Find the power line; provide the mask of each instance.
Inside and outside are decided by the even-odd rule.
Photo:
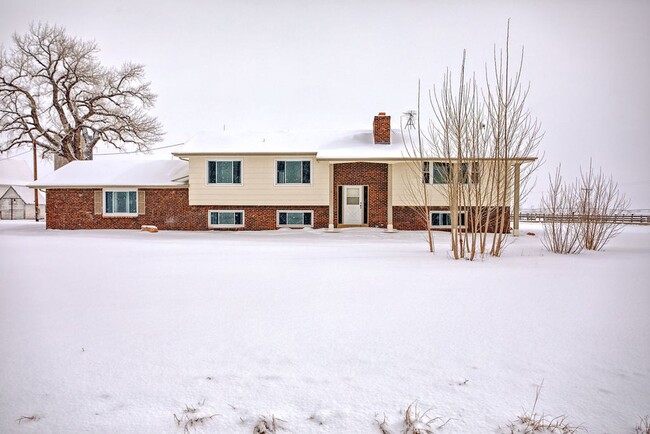
[[[116,155],[131,154],[140,153],[143,151],[136,151],[121,152],[103,153],[95,153],[92,155],[97,156]],[[174,147],[176,147],[184,144],[184,142],[175,144],[163,146],[155,148],[148,149],[148,151],[152,151]],[[33,151],[31,150],[20,153],[2,158],[5,159],[12,159],[26,154]]]
[[[30,150],[23,152],[19,154],[11,155],[13,156],[8,156],[2,159],[10,159],[24,155],[28,153],[32,152],[31,148]]]
[[[96,156],[115,155],[118,155],[139,153],[142,151],[131,151],[127,152],[123,152],[101,153],[95,153],[92,155]],[[152,151],[162,149],[174,147],[179,146],[184,144],[184,142],[183,142],[175,144],[163,146],[155,148],[148,149],[148,151]]]

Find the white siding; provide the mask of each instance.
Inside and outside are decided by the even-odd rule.
[[[422,176],[421,172],[415,172],[414,169],[420,167],[421,162],[415,162],[413,163],[397,163],[393,164],[392,185],[392,194],[393,206],[414,206],[421,203],[422,187]],[[445,186],[441,185],[427,185],[427,193],[430,206],[447,206],[448,202],[444,194]]]
[[[392,186],[393,188],[393,206],[415,206],[421,204],[423,195],[422,190],[422,175],[419,169],[422,162],[408,163],[394,163],[393,168]],[[447,186],[443,184],[434,185],[430,184],[426,186],[429,206],[440,206],[444,207],[448,206],[448,201],[446,197]],[[487,178],[494,175],[490,173],[494,167],[494,163],[481,163],[483,168],[482,177],[483,189],[486,199],[483,204],[488,206],[487,193],[488,184]],[[496,197],[492,197],[491,205],[497,205]],[[509,183],[509,189],[512,190],[512,176]],[[508,204],[510,201],[511,191],[508,194]]]
[[[189,205],[241,205],[254,206],[299,205],[327,206],[329,202],[328,193],[329,174],[327,162],[317,162],[314,155],[268,156],[242,156],[233,155],[225,156],[189,156]],[[213,159],[225,160],[230,159],[242,160],[242,185],[223,185],[207,184],[207,161]],[[312,182],[308,185],[276,185],[276,160],[310,160]]]

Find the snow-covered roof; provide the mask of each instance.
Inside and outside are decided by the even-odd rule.
[[[92,161],[73,161],[40,180],[29,184],[30,187],[48,188],[53,187],[96,187],[173,186],[186,184],[189,171],[188,162],[181,160],[155,160],[151,161],[133,160],[96,160]]]
[[[252,132],[239,133],[227,131],[223,132],[201,132],[187,142],[182,148],[176,151],[173,155],[237,154],[315,154],[320,159],[386,159],[403,158],[406,154],[400,130],[392,130],[391,137],[391,144],[374,144],[372,130],[348,130],[346,131],[300,131]]]
[[[17,159],[2,159],[0,162],[0,197],[3,197],[9,189],[11,187],[26,204],[33,204],[35,199],[33,190],[25,186],[33,181],[33,174],[28,164],[25,160]],[[39,192],[39,203],[45,203],[45,197]]]
[[[403,135],[401,129],[391,129],[391,144],[375,144],[372,130],[320,131],[280,131],[267,133],[259,132],[201,132],[185,143],[183,147],[172,154],[178,156],[207,155],[251,155],[314,154],[319,160],[360,160],[364,161],[381,160],[400,160],[418,158],[417,152],[412,151],[417,145],[417,134],[414,130],[410,139],[406,130]],[[423,154],[419,157],[444,160],[444,157],[433,155],[430,146],[425,145]],[[534,161],[535,157],[518,157],[510,156],[511,161],[529,162]]]
[[[28,187],[16,185],[13,185],[0,185],[0,198],[3,198],[11,189],[27,204],[35,204],[34,190]],[[39,204],[41,205],[45,203],[45,196],[39,191]]]
[[[33,174],[29,166],[25,160],[17,159],[0,159],[0,185],[20,185],[24,186],[33,181]]]

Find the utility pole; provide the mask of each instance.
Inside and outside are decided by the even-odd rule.
[[[35,188],[34,191],[35,199],[34,203],[35,209],[35,221],[39,223],[39,209],[38,192],[38,188]],[[38,180],[37,179],[37,154],[36,145],[37,144],[33,143],[33,157],[34,177],[34,181]]]

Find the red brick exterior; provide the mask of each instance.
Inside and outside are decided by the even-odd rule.
[[[94,193],[99,189],[47,189],[48,212],[46,223],[47,229],[139,229],[143,225],[154,225],[163,230],[210,230],[208,222],[210,210],[241,210],[245,212],[244,221],[245,225],[240,228],[214,230],[277,230],[277,210],[313,210],[313,228],[328,228],[328,206],[190,206],[187,188],[138,189],[145,192],[145,214],[134,217],[105,217],[94,212]],[[335,225],[339,227],[338,216],[338,185],[368,185],[368,227],[387,227],[387,165],[382,163],[341,163],[334,165],[334,211]],[[425,230],[425,226],[413,208],[404,206],[393,206],[393,225],[396,230]],[[496,226],[494,213],[487,231],[493,232]],[[509,231],[510,208],[506,208],[506,227]],[[447,210],[447,207],[432,207],[431,210]],[[468,224],[471,224],[471,214],[468,218]]]
[[[245,214],[244,220],[245,226],[233,230],[273,230],[277,228],[277,210],[313,210],[313,228],[324,228],[328,227],[328,206],[222,206],[218,205],[204,206],[189,206],[188,188],[180,188],[148,189],[138,189],[145,192],[145,214],[134,217],[107,217],[94,213],[94,193],[97,189],[47,189],[48,212],[45,226],[49,229],[139,229],[143,225],[154,225],[163,230],[209,230],[208,223],[208,214],[210,210],[244,210]]]
[[[390,127],[391,117],[384,114],[384,112],[380,112],[377,116],[374,117],[373,124],[373,131],[374,143],[379,144],[388,144],[391,142],[390,131]]]
[[[357,163],[340,163],[334,165],[334,214],[335,226],[341,224],[338,217],[338,205],[339,201],[338,194],[339,186],[346,185],[357,185],[368,186],[368,226],[385,228],[387,224],[388,171],[388,165],[384,163],[375,163],[359,162]]]
[[[393,206],[393,221],[394,229],[401,230],[426,230],[426,223],[422,221],[421,217],[412,207],[402,206]],[[488,225],[488,232],[494,232],[496,228],[496,213],[492,212],[489,224]],[[510,215],[510,209],[508,206],[505,210],[505,218],[506,232],[510,231],[509,227]],[[430,211],[448,211],[449,207],[430,207]],[[467,224],[472,225],[471,216],[471,212],[467,217]]]

